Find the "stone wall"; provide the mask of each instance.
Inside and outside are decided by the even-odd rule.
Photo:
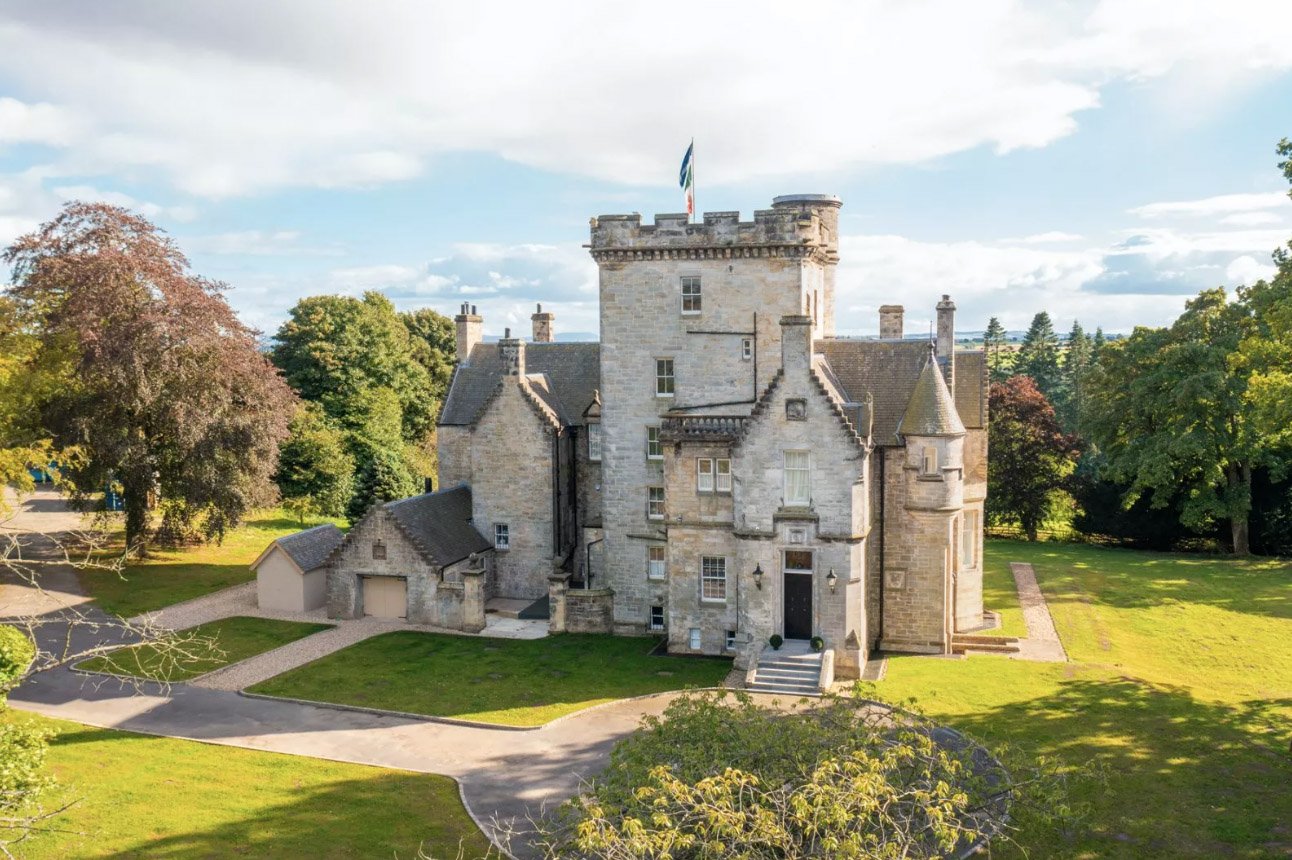
[[[462,483],[472,484],[472,448],[473,442],[471,428],[464,426],[443,425],[436,428],[437,471],[438,483],[436,490],[447,489]]]
[[[546,593],[553,555],[553,429],[541,419],[514,378],[508,378],[485,409],[472,432],[472,490],[474,526],[492,541],[495,523],[506,523],[509,527],[510,549],[495,553],[493,590],[496,596],[534,600]]]

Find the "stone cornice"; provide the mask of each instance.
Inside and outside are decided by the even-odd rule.
[[[741,245],[716,245],[681,247],[676,246],[646,247],[593,247],[589,252],[597,263],[674,260],[714,260],[756,258],[775,258],[807,261],[824,265],[838,262],[838,256],[820,245],[785,244],[769,244]]]

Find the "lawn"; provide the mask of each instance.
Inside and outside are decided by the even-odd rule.
[[[1001,626],[996,629],[981,631],[984,635],[995,635],[1022,638],[1028,635],[1020,604],[1016,585],[1007,560],[1002,558],[994,558],[989,551],[984,559],[985,563],[983,574],[983,605],[985,609],[994,610],[1001,615]]]
[[[510,640],[402,631],[371,638],[250,688],[257,693],[518,726],[536,726],[590,706],[627,697],[691,687],[717,686],[731,669],[730,659],[657,656],[649,654],[656,640],[598,635],[561,634],[535,640]]]
[[[77,668],[94,671],[137,676],[156,680],[174,682],[184,681],[265,652],[331,627],[326,624],[293,622],[236,615],[187,630],[199,638],[191,659],[175,660],[173,648],[169,653],[151,645],[143,645],[126,648],[80,663]],[[203,642],[212,644],[203,647]]]
[[[172,551],[153,549],[148,559],[128,565],[120,574],[102,570],[82,570],[79,575],[83,588],[106,612],[128,618],[249,581],[255,577],[249,566],[274,539],[301,530],[300,521],[277,508],[254,513],[239,527],[229,532],[221,544],[209,544]]]
[[[922,710],[987,741],[1077,764],[1094,761],[1107,767],[1107,785],[1089,782],[1077,790],[1078,799],[1092,804],[1092,817],[1084,831],[1072,838],[1051,832],[1024,832],[1018,838],[1034,858],[1292,857],[1292,729],[1292,563],[1263,560],[1242,561],[1068,545],[991,541],[987,551],[988,571],[1004,568],[1009,560],[1032,562],[1072,663],[1037,664],[984,655],[961,661],[909,657],[890,659],[887,678],[872,689],[890,701],[914,696]],[[992,856],[1022,856],[1015,848]]]
[[[415,857],[420,843],[437,857],[454,858],[462,839],[466,859],[482,857],[488,844],[464,810],[455,783],[449,778],[106,730],[15,712],[0,715],[0,721],[35,721],[60,732],[51,749],[48,768],[60,781],[55,798],[80,801],[56,823],[73,833],[40,834],[18,847],[19,856],[33,860],[74,857],[132,858],[299,857],[320,858]]]

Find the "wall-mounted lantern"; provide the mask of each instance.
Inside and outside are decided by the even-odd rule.
[[[760,565],[758,563],[752,573],[756,588],[761,591],[762,586],[763,572]]]
[[[826,581],[829,587],[831,593],[835,593],[837,586],[838,578],[835,572],[834,568],[830,568],[826,578]]]

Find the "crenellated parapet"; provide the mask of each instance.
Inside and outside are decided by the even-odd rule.
[[[599,216],[590,220],[591,253],[596,262],[678,259],[721,259],[750,257],[807,258],[823,263],[835,263],[838,258],[838,210],[841,204],[837,196],[812,194],[783,196],[774,199],[773,208],[754,211],[753,221],[741,221],[739,212],[706,212],[700,223],[691,223],[685,214],[656,214],[653,224],[643,224],[641,214]]]

